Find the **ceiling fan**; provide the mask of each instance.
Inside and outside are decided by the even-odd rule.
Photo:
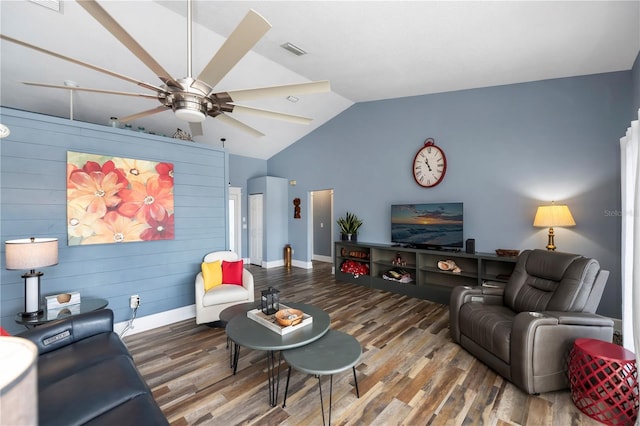
[[[272,26],[255,11],[251,9],[196,78],[192,77],[192,1],[187,0],[187,77],[175,79],[95,0],[77,0],[78,4],[82,7],[161,79],[162,85],[153,85],[86,62],[56,53],[8,36],[0,34],[1,39],[128,81],[155,92],[156,95],[30,82],[22,83],[34,86],[157,99],[161,105],[151,109],[120,118],[120,122],[127,122],[171,109],[177,118],[188,122],[192,135],[198,136],[203,134],[202,123],[208,115],[257,137],[265,135],[259,131],[230,116],[229,113],[240,111],[275,119],[279,119],[301,124],[307,124],[311,122],[310,118],[236,104],[241,101],[272,97],[280,97],[327,92],[331,89],[328,81],[321,81],[221,92],[214,92],[214,88],[231,69],[243,58]]]

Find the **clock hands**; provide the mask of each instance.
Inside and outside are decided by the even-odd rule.
[[[432,170],[429,164],[428,158],[425,158],[425,162],[427,166],[429,171],[431,172]]]

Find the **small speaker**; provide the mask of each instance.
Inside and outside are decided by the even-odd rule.
[[[475,239],[467,239],[466,242],[466,253],[475,254]]]

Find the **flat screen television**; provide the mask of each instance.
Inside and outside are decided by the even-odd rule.
[[[463,203],[433,203],[411,204],[400,204],[391,206],[391,239],[393,243],[419,248],[436,249],[459,249],[463,247]]]

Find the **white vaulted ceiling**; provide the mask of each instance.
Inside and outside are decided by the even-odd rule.
[[[220,138],[226,138],[225,146],[231,154],[267,159],[348,108],[352,103],[392,98],[631,69],[640,48],[640,1],[499,1],[439,1],[194,1],[193,71],[197,75],[249,10],[254,9],[271,23],[273,27],[214,89],[221,91],[330,79],[332,92],[300,96],[296,104],[282,98],[254,101],[249,105],[314,118],[310,126],[239,114],[233,116],[267,134],[257,139],[210,117],[204,123],[204,135],[194,138],[196,142],[220,146]],[[60,84],[69,79],[84,87],[146,93],[143,88],[2,40],[0,45],[1,77],[0,105],[68,118],[73,101],[74,119],[106,125],[110,116],[124,116],[155,107],[158,101],[120,96],[75,92],[71,97],[68,91],[25,86],[20,81]],[[0,1],[0,32],[7,35],[159,86],[157,77],[74,1],[64,1],[59,13],[29,1]],[[185,77],[187,56],[186,1],[101,1],[102,6],[175,78]],[[152,132],[169,135],[189,127],[168,111],[133,122]],[[279,46],[290,41],[309,53],[297,57]]]

